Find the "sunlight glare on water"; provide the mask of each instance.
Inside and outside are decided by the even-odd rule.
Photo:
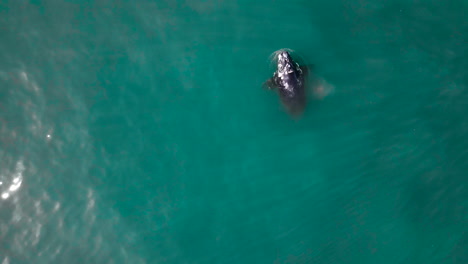
[[[1,195],[2,199],[7,199],[15,192],[20,188],[23,178],[22,174],[25,168],[24,167],[22,160],[21,160],[17,162],[15,171],[12,176],[11,179],[11,184],[2,187],[6,189]],[[3,178],[11,178],[9,177],[0,177]],[[3,180],[1,183],[0,185],[3,185]]]

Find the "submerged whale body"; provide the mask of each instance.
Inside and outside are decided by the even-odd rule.
[[[308,67],[299,65],[291,56],[291,50],[286,49],[282,49],[273,53],[274,57],[273,59],[276,63],[276,69],[271,78],[264,83],[264,87],[270,90],[276,90],[278,93],[282,103],[288,113],[293,116],[300,116],[304,111],[307,103],[305,90],[306,82],[306,78],[308,74]]]

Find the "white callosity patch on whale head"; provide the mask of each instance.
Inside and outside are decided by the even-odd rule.
[[[281,79],[284,75],[293,73],[293,70],[291,62],[288,57],[287,53],[285,52],[281,52],[278,56],[277,69],[278,67],[278,75]]]
[[[281,83],[285,90],[292,91],[294,90],[294,88],[291,84],[291,77],[294,78],[294,69],[296,67],[297,63],[294,62],[290,56],[286,51],[282,51],[284,52],[278,52],[277,57],[277,76],[282,80]]]

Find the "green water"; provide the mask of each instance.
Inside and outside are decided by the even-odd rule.
[[[321,263],[468,263],[468,73],[466,1],[246,1],[44,1],[0,1],[0,264],[33,263]],[[268,59],[271,53],[281,48],[291,48],[316,67],[314,72],[334,90],[322,100],[311,100],[301,120],[292,119],[282,107],[276,94],[260,87],[272,73]]]

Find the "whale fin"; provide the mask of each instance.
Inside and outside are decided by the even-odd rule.
[[[309,74],[309,72],[313,71],[313,70],[315,66],[316,65],[310,64],[306,65],[300,66],[301,71],[303,72],[304,76],[308,76]]]
[[[277,86],[274,82],[273,78],[271,78],[269,79],[263,83],[262,87],[265,89],[272,90],[276,89],[277,87]]]

